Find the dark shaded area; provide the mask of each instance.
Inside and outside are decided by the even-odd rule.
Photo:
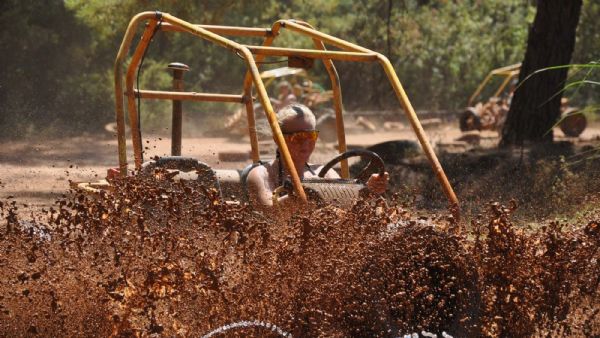
[[[76,20],[73,13],[65,8],[64,1],[26,1],[8,0],[2,2],[0,9],[0,20],[3,24],[3,28],[0,32],[0,42],[3,48],[0,58],[2,69],[0,73],[0,138],[8,138],[59,134],[65,136],[99,129],[110,115],[98,113],[104,110],[109,110],[112,105],[101,89],[111,84],[103,83],[98,87],[97,82],[105,82],[104,78],[92,75],[105,68],[94,52],[91,30]]]
[[[583,2],[579,0],[565,2],[560,0],[538,1],[536,16],[529,33],[526,52],[519,76],[520,85],[514,93],[502,132],[501,146],[522,145],[525,141],[542,142],[551,142],[553,138],[553,127],[560,117],[560,108],[562,93],[567,77],[568,68],[542,72],[529,77],[534,72],[544,68],[569,64],[574,49],[577,27]]]

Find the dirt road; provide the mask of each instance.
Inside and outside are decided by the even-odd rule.
[[[71,138],[57,138],[52,140],[3,142],[0,148],[0,198],[11,196],[34,207],[49,204],[68,190],[69,180],[78,181],[92,181],[105,177],[107,168],[116,167],[118,163],[116,139],[108,136],[83,136]],[[240,169],[251,162],[249,158],[233,162],[224,162],[219,160],[219,152],[249,153],[250,149],[248,142],[243,139],[237,141],[222,137],[184,137],[181,154],[202,160],[215,168],[231,168]],[[410,128],[405,127],[394,131],[372,132],[352,132],[347,134],[347,145],[352,146],[366,146],[390,140],[417,140]],[[436,147],[436,151],[444,150],[464,150],[465,143],[455,141],[462,135],[455,124],[435,125],[426,129],[430,141]],[[145,159],[158,155],[167,155],[170,150],[170,137],[149,135],[144,137]],[[324,143],[319,141],[312,159],[314,163],[322,163],[336,155],[335,143]],[[579,138],[586,141],[600,139],[600,123],[589,127]],[[493,146],[497,141],[497,134],[493,132],[484,132],[478,135],[481,145]],[[562,133],[558,129],[554,132],[558,139],[562,138]],[[130,146],[127,157],[130,161],[133,157]],[[271,153],[266,153],[265,158],[273,157]]]

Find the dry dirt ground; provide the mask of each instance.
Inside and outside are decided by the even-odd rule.
[[[92,181],[105,177],[107,168],[116,167],[118,162],[116,138],[108,134],[103,135],[87,136],[30,141],[3,141],[0,150],[0,200],[12,196],[34,208],[50,204],[69,189],[69,180],[78,181]],[[246,139],[234,140],[224,137],[192,137],[184,135],[182,154],[202,160],[215,168],[241,169],[247,164],[251,163],[250,159],[234,161],[219,161],[219,153],[223,152],[246,153],[251,149]],[[426,133],[437,151],[463,151],[471,146],[466,143],[458,140],[463,134],[458,130],[456,122],[426,126]],[[417,140],[410,127],[405,126],[393,131],[366,132],[356,128],[350,128],[346,137],[348,146],[367,146],[390,140]],[[167,155],[170,150],[170,140],[169,136],[144,135],[145,159],[158,155]],[[319,141],[312,159],[315,163],[324,163],[336,153],[335,144]],[[475,133],[480,140],[479,145],[483,147],[493,147],[498,141],[497,132],[486,131],[481,133]],[[580,137],[578,141],[591,141],[600,139],[600,124],[596,123],[588,127]],[[562,132],[557,128],[554,135],[558,139],[564,139]],[[133,158],[128,138],[128,160]],[[271,152],[264,155],[266,159],[273,156]]]

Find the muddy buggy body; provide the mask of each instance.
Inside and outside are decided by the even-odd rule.
[[[410,122],[425,153],[451,204],[457,205],[458,201],[436,156],[431,147],[412,106],[389,60],[381,54],[318,31],[305,22],[294,20],[280,20],[274,23],[271,28],[261,28],[203,25],[192,24],[166,13],[156,12],[142,12],[133,17],[126,31],[114,64],[114,83],[119,167],[111,170],[106,180],[102,182],[77,184],[79,188],[94,191],[111,188],[111,178],[137,174],[153,174],[157,169],[169,171],[172,179],[198,180],[218,190],[225,201],[232,195],[242,199],[247,176],[252,168],[261,164],[258,137],[256,127],[255,104],[259,103],[270,127],[272,138],[280,152],[281,159],[291,173],[290,190],[301,201],[308,202],[306,190],[316,193],[311,195],[321,199],[326,203],[355,198],[362,187],[361,180],[349,179],[348,157],[366,154],[349,152],[346,145],[340,83],[334,61],[378,63],[387,76],[389,82]],[[301,181],[296,171],[258,67],[268,57],[288,57],[289,65],[310,64],[314,61],[322,61],[330,79],[337,140],[337,148],[340,154],[330,161],[329,167],[339,162],[341,180]],[[155,32],[178,33],[189,34],[222,47],[224,51],[238,54],[245,64],[246,72],[240,94],[205,93],[180,91],[160,91],[135,88],[134,81],[139,64]],[[245,110],[252,163],[245,168],[225,169],[213,169],[201,160],[181,156],[181,109],[177,110],[175,103],[183,101],[231,102],[240,104]],[[144,99],[172,100],[174,104],[173,115],[171,156],[149,160],[144,159],[137,101]],[[284,28],[294,33],[312,39],[315,49],[282,48],[270,46]],[[125,115],[128,115],[133,153],[133,166],[128,162]],[[262,38],[262,45],[249,45],[238,43],[230,38],[235,36]],[[138,29],[144,27],[132,55],[128,54]],[[186,71],[183,65],[173,64],[173,70]],[[376,154],[371,153],[366,155],[378,162]],[[328,50],[325,46],[334,46],[337,50]],[[382,161],[377,170],[383,171]]]
[[[521,63],[512,65],[492,70],[484,79],[471,96],[467,104],[467,108],[460,114],[459,121],[459,126],[461,131],[482,130],[494,130],[500,132],[505,122],[510,105],[516,82],[521,68]],[[561,118],[558,124],[560,128],[566,136],[573,137],[578,137],[585,129],[587,125],[587,121],[585,115],[579,113],[577,108],[568,106],[568,99],[563,98],[561,102]],[[494,90],[493,94],[488,98],[482,97],[482,93],[488,90]],[[500,83],[498,87],[494,88],[491,81],[494,79],[499,79]]]

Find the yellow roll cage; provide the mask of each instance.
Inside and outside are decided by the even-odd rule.
[[[521,63],[511,65],[495,69],[490,72],[479,85],[469,99],[467,105],[468,107],[473,106],[474,101],[477,97],[482,91],[489,81],[495,76],[504,77],[504,79],[494,93],[493,97],[499,96],[507,85],[514,77],[519,75],[521,66]]]
[[[135,98],[225,102],[237,102],[245,105],[247,114],[252,159],[255,163],[259,161],[259,146],[255,122],[252,91],[254,85],[259,100],[263,107],[275,141],[280,150],[285,165],[289,168],[295,192],[302,200],[306,202],[306,195],[285,142],[263,82],[260,76],[257,65],[267,56],[280,56],[310,58],[322,60],[331,80],[339,153],[347,151],[344,127],[340,81],[332,60],[368,62],[377,62],[382,66],[399,101],[410,122],[423,149],[447,197],[452,205],[458,206],[458,200],[427,138],[415,112],[389,60],[381,54],[316,30],[308,23],[297,20],[280,20],[274,23],[271,28],[257,28],[192,24],[167,13],[147,11],[137,14],[130,21],[119,49],[114,65],[116,117],[118,140],[119,171],[121,176],[126,176],[128,167],[126,149],[124,95],[126,99],[132,138],[135,167],[138,171],[142,164],[142,144],[138,124],[139,118]],[[135,72],[149,43],[155,29],[166,31],[186,32],[226,48],[242,57],[246,63],[247,71],[244,79],[242,95],[227,94],[142,90],[134,87]],[[303,49],[270,47],[282,28],[312,38],[316,49]],[[123,88],[123,66],[138,27],[143,21],[146,25],[129,63],[125,77],[125,88]],[[224,36],[264,37],[262,46],[243,45]],[[349,177],[348,163],[344,160],[341,164],[341,175],[344,179]],[[325,44],[331,44],[342,51],[331,51],[326,49]]]

